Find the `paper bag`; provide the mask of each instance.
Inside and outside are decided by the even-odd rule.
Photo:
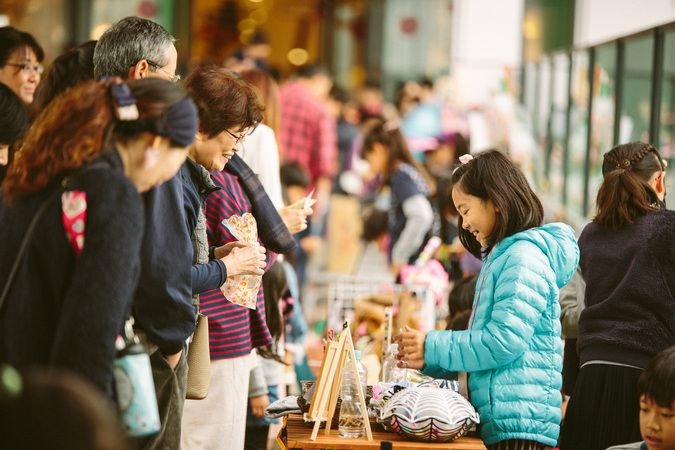
[[[250,309],[256,309],[256,303],[257,295],[261,285],[262,276],[256,275],[236,275],[234,276],[228,276],[227,281],[220,287],[221,291],[226,298],[233,303],[244,306]],[[249,212],[241,216],[233,216],[221,222],[238,241],[251,244],[257,243],[257,226],[255,218]]]

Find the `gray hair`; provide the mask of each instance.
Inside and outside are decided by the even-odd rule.
[[[99,79],[106,76],[119,76],[126,79],[130,68],[142,59],[149,60],[161,66],[168,64],[166,56],[168,47],[175,42],[175,38],[165,29],[160,25],[152,21],[137,17],[127,17],[117,22],[104,32],[96,44],[93,57],[95,78]]]

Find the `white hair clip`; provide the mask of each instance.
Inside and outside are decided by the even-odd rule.
[[[470,154],[465,154],[463,155],[462,155],[458,158],[459,160],[462,164],[466,164],[475,158]]]
[[[388,121],[383,124],[383,130],[388,132],[391,131],[396,130],[400,128],[400,121],[396,119],[393,119]]]

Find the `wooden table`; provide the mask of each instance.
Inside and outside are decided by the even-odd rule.
[[[291,414],[286,419],[285,428],[288,449],[347,449],[351,450],[370,449],[380,449],[380,441],[391,441],[393,450],[402,449],[441,449],[464,450],[486,450],[482,440],[476,437],[463,437],[451,442],[443,443],[430,443],[407,440],[393,432],[383,431],[379,425],[371,422],[373,440],[369,441],[365,438],[343,438],[338,435],[338,430],[332,427],[328,436],[325,431],[325,421],[321,426],[315,441],[309,440],[312,432],[313,423],[305,423],[301,415]]]

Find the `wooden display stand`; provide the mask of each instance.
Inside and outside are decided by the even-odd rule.
[[[327,342],[319,374],[315,383],[309,411],[307,415],[308,419],[315,422],[310,439],[315,441],[322,421],[326,421],[326,435],[329,435],[333,416],[335,411],[341,384],[342,373],[348,357],[351,362],[349,366],[354,372],[356,380],[359,377],[349,323],[345,322],[342,329],[337,338]],[[369,441],[373,440],[372,432],[365,402],[365,395],[361,383],[357,383],[357,389],[366,436]]]

